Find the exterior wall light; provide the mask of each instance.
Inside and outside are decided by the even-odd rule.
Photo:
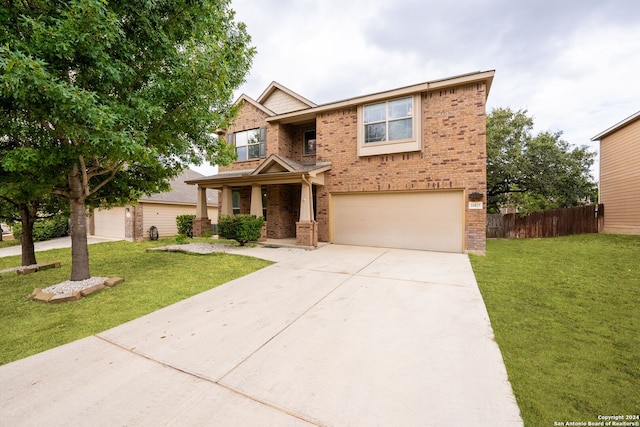
[[[483,199],[484,195],[482,193],[476,192],[474,192],[469,194],[469,200],[479,200]]]

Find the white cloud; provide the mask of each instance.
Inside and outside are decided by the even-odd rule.
[[[245,22],[258,50],[250,76],[240,91],[254,98],[258,97],[271,81],[275,80],[315,102],[322,103],[474,71],[496,69],[496,75],[488,103],[488,108],[499,107],[526,108],[534,117],[537,131],[562,130],[567,141],[577,145],[588,144],[591,137],[640,109],[640,86],[634,81],[640,66],[640,56],[638,51],[640,3],[635,0],[584,0],[515,2],[511,0],[460,0],[456,2],[426,0],[322,0],[234,0],[232,6],[237,12],[237,20]]]

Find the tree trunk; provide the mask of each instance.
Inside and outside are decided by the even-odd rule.
[[[35,253],[35,249],[33,235],[33,228],[36,216],[36,212],[33,212],[27,204],[20,204],[19,209],[22,227],[21,238],[21,250],[22,254],[21,265],[26,266],[32,265],[37,263]]]
[[[86,207],[81,175],[78,173],[78,169],[75,167],[73,172],[69,174],[70,198],[70,229],[72,253],[71,281],[78,281],[90,278],[90,270],[87,238],[86,215]]]

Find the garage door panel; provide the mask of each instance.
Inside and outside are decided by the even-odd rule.
[[[334,243],[455,252],[461,252],[463,248],[463,191],[435,192],[374,193],[342,194],[332,195],[332,215],[333,239]]]
[[[124,239],[125,237],[125,207],[116,207],[108,210],[98,209],[94,210],[94,232],[95,236]]]

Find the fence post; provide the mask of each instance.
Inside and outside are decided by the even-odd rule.
[[[597,233],[602,233],[604,230],[604,204],[599,204],[595,206],[597,207],[596,208],[597,226]]]

